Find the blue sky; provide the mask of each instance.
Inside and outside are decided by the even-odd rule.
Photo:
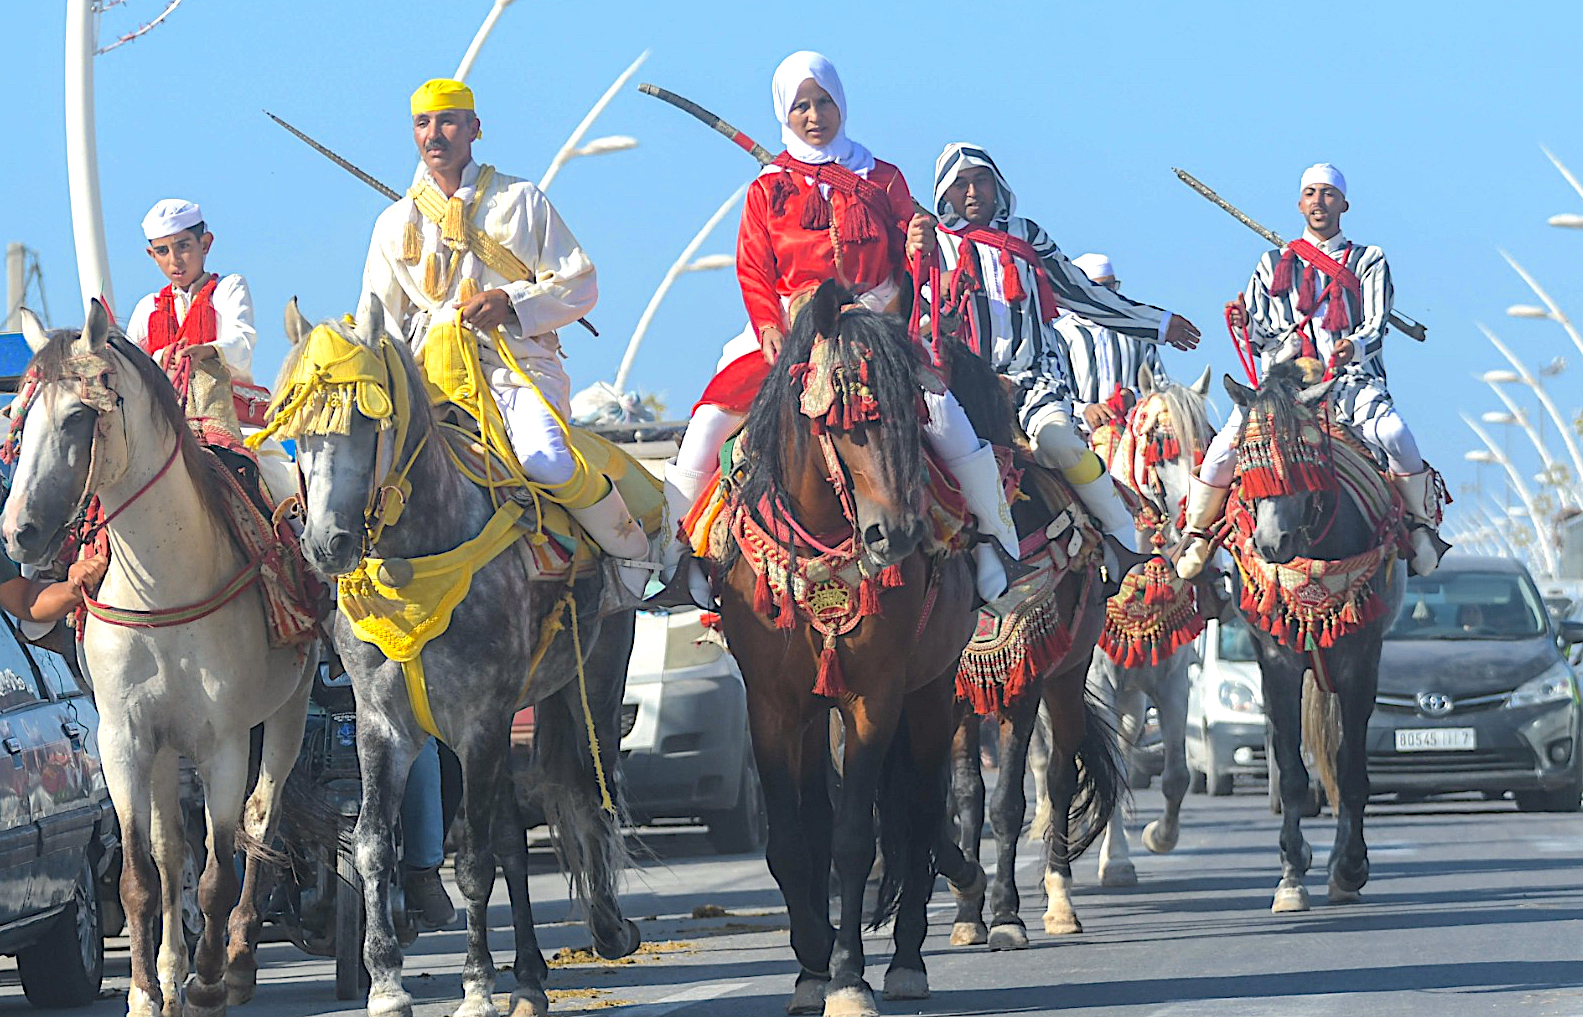
[[[1427,454],[1457,487],[1475,478],[1461,454],[1476,442],[1456,415],[1499,408],[1494,396],[1469,373],[1505,365],[1473,325],[1484,320],[1536,367],[1564,354],[1570,367],[1549,386],[1569,417],[1583,404],[1583,361],[1555,323],[1507,319],[1505,306],[1532,298],[1496,252],[1503,245],[1583,319],[1583,233],[1546,227],[1547,216],[1583,206],[1538,149],[1541,142],[1583,172],[1577,101],[1583,87],[1575,40],[1583,36],[1583,6],[1517,2],[1473,16],[1441,3],[912,4],[908,23],[889,4],[558,4],[521,0],[507,10],[472,74],[486,133],[476,154],[507,172],[536,179],[592,102],[641,50],[653,50],[640,76],[696,99],[775,148],[767,81],[777,61],[794,48],[822,49],[843,70],[852,135],[901,168],[921,197],[942,143],[972,139],[990,148],[1018,192],[1020,210],[1043,223],[1068,253],[1109,252],[1130,295],[1185,313],[1206,333],[1200,352],[1165,356],[1177,377],[1235,369],[1219,308],[1245,282],[1262,242],[1180,185],[1169,168],[1183,165],[1279,232],[1297,232],[1296,177],[1312,161],[1334,161],[1349,176],[1348,235],[1387,249],[1400,307],[1432,327],[1427,346],[1394,335],[1387,349],[1393,391]],[[279,311],[294,293],[311,318],[351,309],[378,197],[272,125],[259,110],[274,110],[392,185],[404,186],[414,165],[405,101],[419,81],[451,73],[489,6],[488,0],[389,0],[379,5],[278,0],[187,0],[162,27],[97,60],[98,140],[113,280],[119,313],[163,281],[142,251],[139,218],[161,196],[200,200],[217,237],[210,267],[247,274],[259,309],[258,376],[270,379],[284,352]],[[566,333],[574,386],[612,377],[633,326],[665,269],[714,208],[755,170],[744,154],[678,113],[630,90],[612,103],[592,133],[636,136],[638,149],[570,163],[549,193],[600,268],[599,339]],[[54,324],[79,321],[65,177],[61,101],[62,3],[9,3],[1,84],[12,98],[13,154],[0,173],[9,202],[3,234],[40,251]],[[699,393],[723,344],[745,320],[731,272],[685,275],[661,308],[633,375],[681,412]],[[163,0],[134,0],[103,15],[105,40],[157,15]],[[1511,436],[1513,454],[1530,474],[1538,467],[1520,434]],[[734,214],[702,253],[731,250]],[[1497,491],[1501,478],[1487,466],[1482,480]]]

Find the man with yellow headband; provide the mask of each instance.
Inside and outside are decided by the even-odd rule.
[[[598,299],[595,267],[545,196],[532,184],[473,161],[471,148],[482,132],[471,89],[456,80],[436,79],[424,83],[411,97],[412,131],[421,161],[409,193],[377,218],[363,275],[363,290],[383,303],[387,321],[407,339],[422,362],[426,343],[476,342],[478,360],[523,473],[566,507],[601,548],[621,563],[622,579],[635,594],[640,594],[649,572],[637,560],[647,556],[649,543],[618,492],[603,477],[588,472],[571,451],[564,422],[569,416],[570,381],[561,363],[558,330],[586,315]]]

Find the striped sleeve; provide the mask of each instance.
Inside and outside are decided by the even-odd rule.
[[[1273,348],[1285,330],[1277,320],[1276,311],[1270,292],[1274,269],[1281,252],[1272,250],[1261,256],[1248,283],[1244,294],[1249,320],[1249,338],[1254,349],[1261,352]]]
[[[1091,282],[1083,271],[1070,261],[1040,226],[1028,219],[1029,240],[1042,260],[1062,309],[1080,315],[1102,328],[1110,329],[1149,342],[1158,342],[1161,337],[1161,326],[1168,312],[1160,308],[1133,300],[1107,287]]]
[[[1361,319],[1349,337],[1355,343],[1357,359],[1367,373],[1384,377],[1383,352],[1383,340],[1388,328],[1388,317],[1393,303],[1394,293],[1388,265],[1382,250],[1377,247],[1366,247],[1353,268],[1361,285]]]

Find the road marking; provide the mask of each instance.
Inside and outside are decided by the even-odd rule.
[[[623,1017],[657,1017],[670,1013],[690,1004],[708,1001],[732,994],[749,986],[749,982],[733,982],[721,984],[697,986],[671,995],[651,1003],[620,1010]]]

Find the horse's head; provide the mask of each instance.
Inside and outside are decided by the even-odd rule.
[[[741,490],[750,505],[784,498],[805,527],[831,533],[843,528],[849,514],[858,542],[875,565],[897,564],[920,548],[926,535],[923,496],[928,480],[923,454],[922,407],[919,384],[922,361],[901,320],[862,309],[844,309],[849,297],[838,285],[826,282],[800,314],[750,414],[744,441],[755,462]]]
[[[1119,482],[1136,492],[1150,508],[1145,514],[1156,517],[1163,537],[1175,536],[1177,518],[1185,502],[1190,479],[1196,471],[1213,434],[1204,408],[1211,373],[1208,367],[1192,386],[1184,386],[1166,379],[1156,379],[1147,364],[1140,369],[1138,398],[1110,456],[1110,472]]]
[[[385,333],[382,308],[378,300],[365,299],[353,326],[333,319],[312,327],[292,299],[286,307],[285,325],[292,347],[277,384],[268,433],[295,439],[303,487],[305,523],[302,545],[309,563],[331,577],[349,572],[361,562],[382,514],[405,495],[385,482],[394,462],[405,461],[408,444],[419,437],[411,423],[426,421],[427,402],[396,342]]]
[[[1251,504],[1254,523],[1252,543],[1263,560],[1280,565],[1300,556],[1313,556],[1313,547],[1328,531],[1327,519],[1336,511],[1337,486],[1327,435],[1319,415],[1332,382],[1310,382],[1296,363],[1281,363],[1269,370],[1257,392],[1237,383],[1228,375],[1224,380],[1229,397],[1244,410],[1244,421],[1237,440],[1238,461],[1236,475],[1242,501]]]
[[[21,310],[24,337],[34,356],[24,377],[23,391],[12,409],[21,438],[11,445],[17,456],[4,516],[4,538],[11,558],[28,564],[45,564],[56,556],[71,524],[94,494],[113,502],[133,462],[146,458],[157,467],[191,444],[182,409],[161,369],[114,328],[101,302],[94,300],[83,329],[46,332],[31,311]]]

